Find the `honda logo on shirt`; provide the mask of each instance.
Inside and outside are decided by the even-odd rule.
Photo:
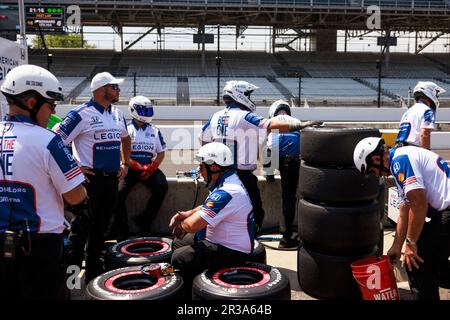
[[[102,122],[99,118],[98,116],[92,116],[91,119],[90,123],[91,125],[96,124],[102,123]]]

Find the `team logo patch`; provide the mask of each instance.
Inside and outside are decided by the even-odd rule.
[[[216,201],[220,200],[221,196],[220,194],[211,194],[209,198],[214,201]]]
[[[393,173],[396,174],[399,172],[400,168],[400,164],[397,162],[396,161],[393,165]]]
[[[90,124],[93,124],[102,123],[102,122],[99,118],[98,116],[92,116],[91,119]]]
[[[397,177],[397,178],[400,183],[404,183],[402,182],[406,179],[405,178],[403,173],[399,173]]]
[[[210,201],[209,200],[206,204],[207,207],[213,207],[214,206],[214,202]]]

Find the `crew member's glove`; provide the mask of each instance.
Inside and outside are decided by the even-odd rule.
[[[307,121],[302,123],[299,121],[291,122],[290,121],[289,127],[289,131],[296,131],[301,130],[307,127],[312,126],[318,126],[323,124],[323,122],[321,121]]]
[[[143,171],[145,170],[144,166],[140,164],[140,163],[135,160],[131,159],[130,163],[130,167],[132,170],[139,171]]]
[[[142,180],[146,180],[152,176],[159,166],[157,162],[153,161],[152,163],[142,166],[144,171],[139,175],[139,178]]]

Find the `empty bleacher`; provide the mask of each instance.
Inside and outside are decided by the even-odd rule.
[[[216,52],[206,51],[206,67],[202,70],[200,51],[182,51],[130,50],[123,53],[117,53],[112,50],[82,49],[52,49],[53,59],[51,70],[61,80],[66,96],[72,93],[73,103],[90,98],[89,78],[93,73],[108,70],[114,75],[126,79],[121,88],[121,101],[126,103],[134,94],[133,76],[136,75],[136,94],[146,96],[161,104],[175,105],[180,103],[179,93],[183,91],[191,105],[214,104],[217,96],[217,67],[215,62]],[[266,105],[280,98],[298,98],[298,78],[291,78],[296,70],[302,70],[302,98],[312,102],[322,103],[355,104],[353,103],[370,104],[377,99],[378,71],[375,64],[380,54],[370,53],[279,52],[275,55],[263,52],[223,51],[222,56],[220,89],[229,80],[246,80],[260,87],[252,96],[253,101]],[[383,99],[395,104],[396,96],[408,97],[408,87],[413,87],[418,80],[429,80],[438,81],[446,89],[450,89],[450,54],[426,54],[416,55],[404,53],[391,53],[389,57],[389,68],[382,64],[382,79]],[[47,61],[43,50],[31,50],[28,62],[46,67]],[[182,82],[186,87],[180,91]]]
[[[308,100],[345,100],[372,101],[376,98],[376,92],[369,88],[351,79],[343,78],[301,78],[301,92],[302,98],[306,98]],[[294,96],[298,96],[299,80],[294,78],[277,78]]]
[[[428,77],[428,78],[407,79],[385,78],[381,79],[381,86],[391,92],[404,98],[407,98],[408,96],[412,96],[412,91],[419,80],[420,81],[431,81],[435,82],[443,88],[448,92],[450,92],[450,84],[439,81]],[[366,80],[374,85],[378,86],[378,79],[370,78],[365,79]],[[448,100],[448,94],[441,96],[441,99]]]
[[[217,78],[213,77],[189,77],[189,88],[191,101],[201,103],[201,101],[210,101],[217,98]],[[242,79],[227,77],[222,77],[220,83],[220,94],[222,94],[222,89],[227,81],[234,80],[245,80],[259,87],[251,96],[252,101],[262,102],[265,100],[276,100],[282,98],[281,94],[275,87],[275,86],[266,79],[261,77],[257,78],[247,77]]]
[[[300,67],[305,69],[311,77],[343,77],[347,78],[364,77],[378,77],[378,71],[376,68],[376,62],[379,58],[379,54],[373,53],[353,53],[335,52],[331,53],[325,52],[310,52],[304,53],[292,52],[280,53],[293,69]],[[436,77],[444,77],[448,75],[441,71],[438,66],[421,55],[415,55],[404,53],[389,54],[389,66],[387,69],[384,63],[382,66],[382,73],[384,77],[403,78],[426,77],[432,74]],[[450,55],[446,54],[448,60]]]

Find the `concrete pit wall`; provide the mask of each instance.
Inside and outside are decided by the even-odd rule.
[[[168,226],[171,218],[177,211],[185,211],[191,209],[195,198],[195,192],[196,188],[193,180],[185,178],[167,178],[169,186],[168,192],[158,215],[152,223],[151,232],[160,235],[169,235],[170,231]],[[263,230],[267,230],[275,228],[278,230],[279,223],[282,213],[281,186],[279,177],[277,177],[275,182],[268,183],[263,177],[258,177],[258,182],[265,212],[265,216],[263,224]],[[129,217],[129,227],[131,232],[138,231],[138,226],[133,222],[133,218],[144,209],[151,193],[146,187],[138,183],[130,193],[127,200],[127,205]],[[199,182],[199,192],[196,206],[201,205],[209,192],[203,182]],[[297,225],[297,217],[294,217],[294,224]]]

